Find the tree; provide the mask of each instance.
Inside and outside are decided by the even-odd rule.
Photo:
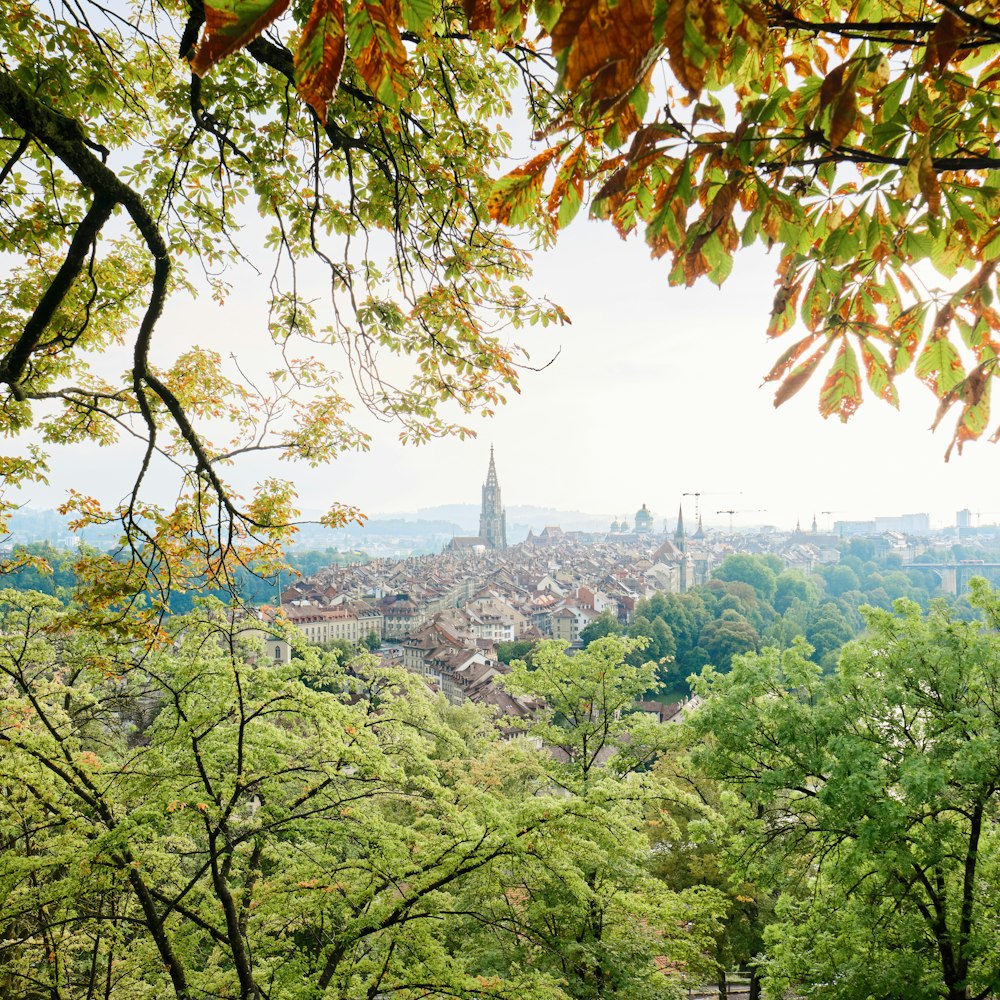
[[[777,574],[762,556],[743,554],[736,554],[728,557],[713,573],[713,578],[717,580],[742,582],[752,587],[760,600],[770,604],[775,600]]]
[[[616,617],[608,611],[604,611],[586,625],[580,632],[580,638],[585,647],[596,639],[615,634],[621,634],[622,629]]]
[[[726,609],[719,618],[710,622],[702,629],[699,644],[706,651],[710,662],[720,670],[728,670],[734,656],[756,650],[759,643],[759,635],[748,620],[737,612]]]
[[[773,917],[774,896],[761,886],[733,876],[732,866],[727,855],[727,845],[732,833],[729,811],[718,784],[707,779],[694,768],[684,752],[665,753],[655,767],[665,778],[674,792],[670,805],[650,820],[652,848],[651,870],[676,890],[687,886],[710,885],[727,896],[728,908],[717,934],[716,953],[719,995],[722,1000],[727,996],[727,973],[735,968],[749,968],[751,977],[750,1000],[760,997],[760,981],[756,969],[750,964],[763,950],[763,928]]]
[[[538,640],[532,639],[520,639],[522,640],[504,641],[499,642],[497,646],[497,658],[500,662],[509,663],[515,660],[524,660],[530,663],[532,651]]]
[[[913,602],[897,601],[896,613],[866,608],[867,636],[845,647],[837,673],[826,678],[807,657],[808,647],[737,658],[728,676],[707,669],[698,685],[706,704],[691,719],[695,762],[708,774],[741,794],[746,804],[742,832],[733,847],[759,876],[775,878],[784,890],[768,939],[766,978],[775,995],[792,992],[848,1000],[873,996],[981,1000],[996,994],[1000,975],[993,933],[1000,911],[995,875],[1000,858],[997,819],[1000,814],[1000,675],[996,626],[1000,625],[1000,598],[977,580],[973,598],[988,624],[959,622],[938,604],[924,617]]]
[[[316,464],[367,441],[349,422],[350,397],[399,423],[407,441],[460,429],[463,413],[492,409],[515,384],[522,355],[503,332],[526,322],[564,320],[558,308],[531,302],[521,287],[528,261],[496,225],[528,226],[547,237],[570,222],[586,201],[624,235],[643,229],[654,256],[671,255],[670,281],[724,280],[741,244],[778,245],[778,283],[769,333],[796,335],[769,374],[783,403],[826,364],[819,408],[846,420],[861,402],[863,379],[874,395],[896,404],[895,377],[911,370],[940,398],[939,420],[957,406],[956,446],[986,431],[995,354],[999,187],[994,183],[999,84],[993,49],[1000,32],[991,0],[900,0],[887,11],[882,0],[633,0],[608,6],[584,0],[431,6],[417,2],[180,0],[120,10],[92,0],[66,0],[52,9],[17,0],[0,26],[1,203],[7,219],[0,245],[17,263],[3,284],[0,430],[11,436],[32,427],[47,444],[137,438],[141,448],[130,498],[108,511],[83,494],[67,503],[81,523],[120,523],[134,547],[134,565],[94,587],[94,602],[152,580],[162,588],[181,585],[189,561],[228,585],[232,550],[254,537],[267,547],[288,539],[295,500],[286,478],[267,480],[245,501],[227,484],[226,467],[261,449]],[[272,277],[263,332],[276,353],[260,374],[226,364],[210,345],[163,344],[159,328],[172,306],[202,290],[222,299],[229,293],[226,269],[256,256],[254,213],[263,216]],[[535,157],[494,182],[509,139],[491,123],[507,114],[518,76],[528,97],[531,130],[549,143]],[[0,462],[8,488],[45,474],[45,451],[34,443]],[[145,497],[151,468],[173,463],[178,471],[181,502],[162,511]],[[88,356],[120,342],[132,356],[120,381],[88,367]],[[310,274],[329,284],[331,300],[318,308],[298,281]],[[399,381],[378,365],[378,349],[411,360]],[[350,505],[333,505],[326,519],[334,525],[358,516]],[[221,421],[227,440],[212,440],[211,427]]]
[[[542,720],[568,750],[560,762],[528,740],[502,740],[484,712],[472,705],[448,706],[413,675],[358,657],[347,670],[306,646],[290,665],[264,657],[259,622],[207,600],[188,616],[172,616],[153,648],[112,632],[86,610],[37,593],[2,591],[0,603],[0,994],[30,1000],[159,997],[398,997],[555,1000],[602,995],[598,983],[625,982],[632,997],[670,997],[681,977],[666,978],[659,960],[700,970],[722,902],[710,891],[675,893],[645,873],[647,807],[658,791],[645,774],[663,729],[641,716],[623,715],[650,672],[636,669],[600,678],[597,667],[620,668],[620,649],[581,652],[574,696],[592,698],[590,710],[552,697],[554,715]],[[522,669],[527,684],[550,690],[552,653],[536,673]]]
[[[776,588],[774,600],[774,609],[782,616],[796,600],[813,603],[818,599],[818,587],[812,580],[799,570],[787,569],[779,574],[776,581]]]
[[[80,524],[119,522],[133,555],[128,573],[94,570],[93,605],[150,587],[182,589],[188,569],[224,587],[238,564],[271,556],[290,537],[296,510],[288,476],[266,480],[246,499],[230,486],[228,468],[260,452],[317,465],[368,442],[348,417],[355,403],[398,422],[405,441],[464,431],[463,415],[490,411],[517,382],[521,352],[509,342],[508,328],[562,318],[557,308],[533,303],[521,287],[527,257],[489,222],[486,206],[491,177],[508,145],[491,121],[510,110],[506,94],[525,59],[508,31],[497,30],[501,53],[472,38],[454,10],[408,1],[393,8],[366,0],[298,4],[282,18],[289,1],[173,0],[156,6],[67,0],[46,8],[17,0],[0,23],[0,202],[5,218],[0,248],[16,261],[1,284],[0,428],[7,437],[33,427],[37,443],[138,441],[134,481],[124,504],[108,509],[79,491],[66,504]],[[182,301],[228,298],[243,266],[268,274],[259,319],[238,359],[226,362],[211,336],[191,344],[170,312]],[[46,475],[46,454],[34,443],[0,462],[6,488]],[[180,500],[163,510],[149,500],[146,485],[157,470],[175,470]],[[131,362],[120,380],[87,361],[112,347],[126,349]],[[333,504],[324,522],[338,526],[360,516],[350,505]],[[411,366],[383,370],[378,353],[406,356]],[[208,332],[214,321],[203,303],[199,328]],[[317,307],[314,289],[326,286],[330,297]]]
[[[671,256],[670,282],[689,285],[704,276],[721,285],[730,272],[737,248],[758,242],[777,248],[776,291],[768,334],[794,337],[765,379],[779,383],[774,402],[780,406],[825,366],[820,393],[820,413],[848,419],[863,400],[863,381],[874,396],[898,406],[895,378],[909,370],[932,389],[940,403],[936,424],[954,407],[959,412],[949,453],[989,428],[989,403],[1000,318],[996,310],[1000,160],[994,155],[1000,114],[997,44],[1000,30],[993,1],[869,0],[632,0],[609,7],[584,1],[538,12],[550,35],[562,89],[573,101],[556,103],[549,132],[554,143],[496,185],[493,217],[521,221],[535,209],[548,227],[562,227],[579,206],[585,180],[593,184],[593,212],[611,221],[623,237],[642,229],[654,257]],[[653,80],[663,78],[666,94],[654,91]]]
[[[818,606],[809,616],[804,635],[814,652],[814,658],[822,665],[832,668],[836,663],[841,647],[853,637],[857,631],[843,611],[836,603],[827,601]]]
[[[527,730],[547,748],[545,768],[538,774],[535,794],[547,793],[553,822],[544,831],[563,845],[562,864],[530,867],[519,873],[492,872],[502,879],[484,895],[528,923],[533,919],[546,931],[537,937],[526,933],[514,958],[563,979],[567,995],[578,998],[681,996],[680,985],[709,973],[713,938],[726,907],[722,894],[702,884],[666,884],[648,871],[647,819],[660,811],[668,788],[652,766],[668,740],[668,729],[634,709],[636,702],[653,683],[655,664],[629,665],[629,654],[641,649],[643,641],[608,635],[570,657],[563,642],[545,641],[536,646],[532,667],[517,662],[504,682],[512,691],[544,698],[545,709]],[[576,817],[570,829],[563,826],[563,815]]]
[[[835,597],[841,596],[848,591],[860,589],[860,583],[857,573],[848,566],[840,565],[835,565],[824,568],[821,573],[829,593]]]

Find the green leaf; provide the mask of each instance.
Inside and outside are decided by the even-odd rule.
[[[916,373],[940,398],[956,386],[964,378],[964,371],[961,360],[956,349],[944,334],[938,333],[926,344],[917,361]]]
[[[847,421],[862,401],[860,373],[855,352],[848,340],[844,337],[837,355],[822,387],[820,397],[820,411],[825,418],[836,413],[842,421]]]
[[[401,38],[397,21],[399,8],[393,0],[355,0],[348,13],[347,26],[348,43],[354,65],[374,96],[388,106],[396,107],[407,93],[407,54]]]

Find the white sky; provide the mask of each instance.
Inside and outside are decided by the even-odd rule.
[[[815,512],[823,529],[836,520],[927,510],[937,524],[953,524],[955,510],[967,506],[992,522],[1000,511],[995,483],[996,447],[982,442],[945,465],[946,431],[927,431],[936,407],[928,389],[906,381],[901,412],[870,399],[848,425],[822,420],[816,408],[819,381],[777,411],[761,378],[784,347],[765,338],[775,262],[756,250],[740,254],[731,279],[720,290],[706,282],[690,290],[667,286],[667,261],[651,261],[641,241],[622,242],[607,224],[581,220],[569,228],[556,250],[537,255],[534,289],[562,305],[574,321],[571,327],[523,332],[534,364],[561,353],[543,373],[525,372],[522,391],[492,421],[474,421],[479,439],[438,441],[420,448],[399,446],[392,426],[376,425],[371,452],[346,456],[323,469],[296,468],[269,457],[247,469],[246,479],[269,474],[294,476],[304,509],[321,509],[334,500],[356,504],[371,516],[448,503],[478,503],[492,442],[505,503],[629,515],[644,503],[672,524],[682,492],[701,491],[706,523],[729,523],[717,510],[735,508],[734,523],[808,524]],[[174,307],[160,330],[159,358],[165,361],[177,342],[187,337],[246,359],[255,339],[267,337],[255,296],[242,290],[222,309],[206,298]],[[71,486],[113,501],[123,494],[134,468],[127,446],[101,450],[77,447],[56,457],[50,487],[31,494],[33,506],[55,506]],[[685,513],[693,518],[693,498],[686,499]]]

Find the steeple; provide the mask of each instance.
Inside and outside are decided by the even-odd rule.
[[[489,468],[486,485],[499,489],[498,480],[495,465],[494,452],[494,448],[491,444]]]
[[[693,537],[694,540],[703,540],[705,537],[702,520],[702,516],[699,511],[698,518],[698,525],[695,533]]]
[[[814,512],[811,525],[811,533],[816,534],[818,529],[816,516]]]
[[[501,493],[495,466],[494,450],[491,444],[489,469],[486,482],[482,488],[482,502],[479,533],[489,547],[495,549],[506,549],[506,527],[505,512],[501,500]]]
[[[682,503],[678,509],[677,523],[674,535],[674,545],[682,552],[685,550],[686,542],[683,516]]]

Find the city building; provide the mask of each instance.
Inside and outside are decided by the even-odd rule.
[[[489,548],[502,550],[507,548],[506,533],[506,515],[501,500],[501,493],[495,466],[493,446],[491,446],[489,466],[487,480],[482,489],[482,505],[480,517],[480,536]]]

